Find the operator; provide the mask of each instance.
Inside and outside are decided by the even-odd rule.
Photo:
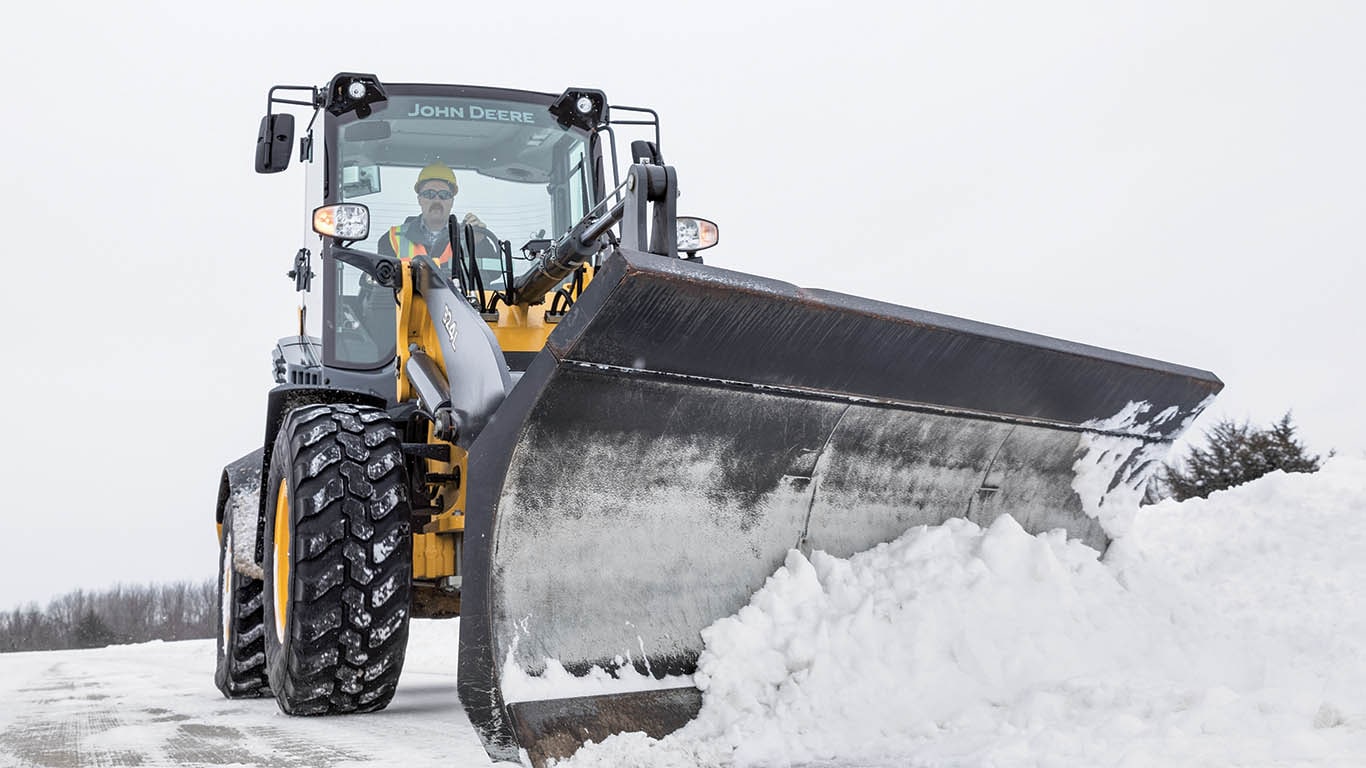
[[[399,258],[405,262],[417,255],[432,255],[438,264],[448,263],[452,255],[449,239],[449,218],[458,187],[454,172],[443,163],[437,162],[422,168],[414,187],[421,214],[409,217],[402,224],[391,227],[386,236],[380,239],[377,249],[381,255]],[[484,228],[482,221],[472,213],[466,213],[463,219],[464,224]]]

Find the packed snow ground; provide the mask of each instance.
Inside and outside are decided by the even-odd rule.
[[[1029,536],[1006,517],[984,530],[963,521],[909,532],[899,540],[847,559],[793,554],[747,608],[709,628],[698,680],[705,688],[705,707],[696,722],[660,742],[628,734],[586,748],[562,767],[673,766],[1364,766],[1366,757],[1366,458],[1337,457],[1315,475],[1275,475],[1207,499],[1144,508],[1105,556],[1054,534]],[[490,766],[454,695],[456,622],[415,621],[404,677],[394,702],[384,713],[350,718],[286,718],[270,700],[225,701],[212,686],[213,642],[199,641],[46,653],[0,654],[0,766],[157,765],[384,766]]]
[[[0,768],[75,768],[87,766],[271,766],[275,768],[483,767],[492,766],[456,700],[455,671],[457,622],[419,621],[415,622],[403,680],[388,710],[363,717],[293,718],[282,715],[273,699],[225,700],[213,684],[215,641],[156,642],[88,650],[0,654]]]

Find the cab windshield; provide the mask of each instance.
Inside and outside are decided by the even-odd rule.
[[[484,96],[472,88],[386,85],[388,100],[375,105],[372,113],[362,119],[353,113],[332,120],[327,127],[331,174],[326,195],[329,202],[357,202],[368,206],[371,221],[369,238],[350,247],[377,252],[391,252],[380,246],[420,220],[423,207],[414,186],[423,168],[439,162],[453,171],[458,189],[449,204],[449,214],[462,223],[470,213],[484,226],[475,232],[477,261],[485,290],[505,288],[504,262],[496,241],[509,241],[514,277],[532,267],[521,250],[528,241],[559,236],[585,215],[591,206],[596,182],[588,132],[560,126],[548,111],[553,95],[500,91]],[[333,363],[345,367],[368,367],[392,357],[392,338],[383,338],[383,324],[392,328],[392,303],[373,318],[358,269],[334,261],[337,318],[334,327],[375,324],[372,343],[359,343],[355,334],[339,338]],[[446,239],[444,231],[433,247],[444,250]]]
[[[337,200],[365,203],[371,210],[372,234],[365,244],[374,246],[392,227],[419,213],[418,198],[413,187],[421,168],[439,161],[454,170],[459,187],[451,211],[459,218],[474,212],[500,239],[509,240],[516,251],[528,240],[561,234],[586,213],[592,183],[586,132],[559,126],[547,110],[549,96],[535,102],[473,97],[446,97],[423,94],[404,95],[401,86],[391,86],[389,100],[378,104],[371,116],[339,121]]]

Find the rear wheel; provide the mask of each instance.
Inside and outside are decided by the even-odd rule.
[[[217,624],[217,663],[214,683],[228,699],[266,696],[271,692],[267,684],[264,644],[263,586],[261,581],[236,571],[233,563],[234,543],[232,512],[230,508],[225,514],[220,542],[219,584],[219,606]]]
[[[394,694],[404,658],[410,613],[411,573],[411,509],[407,493],[400,436],[383,411],[361,406],[329,404],[302,408],[287,415],[275,443],[267,486],[265,564],[265,649],[271,687],[283,712],[296,715],[319,715],[384,709]]]

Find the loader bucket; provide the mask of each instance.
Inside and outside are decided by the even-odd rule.
[[[912,527],[964,516],[984,525],[1008,511],[1031,533],[1059,528],[1102,551],[1109,542],[1100,520],[1119,503],[1135,504],[1149,468],[1223,384],[1208,372],[937,314],[631,251],[611,255],[471,448],[459,669],[459,694],[491,757],[516,761],[522,748],[537,766],[620,730],[663,736],[695,715],[702,697],[690,683],[707,625],[740,609],[793,548],[845,557],[898,536]]]

